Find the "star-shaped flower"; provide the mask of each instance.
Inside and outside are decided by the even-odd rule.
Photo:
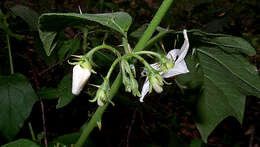
[[[169,69],[165,73],[161,72],[160,71],[160,75],[164,78],[168,78],[181,74],[188,73],[189,71],[186,64],[184,59],[188,51],[189,47],[189,42],[187,34],[187,30],[185,30],[183,31],[184,39],[185,39],[181,49],[174,49],[168,52],[167,56],[165,57],[174,63],[174,67]],[[151,82],[148,77],[147,77],[144,83],[141,94],[140,101],[141,102],[143,102],[143,100],[146,94],[150,91],[150,81]],[[151,64],[151,65],[155,70],[162,71],[162,70],[159,63],[153,63],[155,64]],[[159,90],[158,84],[156,85],[151,85],[153,87],[157,87]],[[159,91],[160,90],[155,91],[159,93],[162,92],[162,89]]]

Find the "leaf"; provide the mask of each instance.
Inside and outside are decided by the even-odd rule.
[[[254,56],[256,53],[255,49],[251,46],[248,42],[241,38],[232,36],[219,36],[221,37],[217,37],[210,39],[206,39],[205,42],[211,44],[213,44],[219,46],[223,50],[227,52],[234,53],[234,54],[241,53],[245,54],[249,56]]]
[[[39,17],[37,13],[38,12],[36,12],[28,7],[21,5],[16,5],[9,9],[11,9],[11,10],[15,15],[20,17],[29,25],[32,30],[37,30],[38,26],[38,17]]]
[[[144,33],[148,26],[148,24],[143,24],[142,26],[138,28],[134,31],[130,33],[130,36],[136,38],[140,38]]]
[[[63,29],[69,26],[75,26],[84,25],[88,21],[93,21],[101,24],[119,32],[123,34],[124,35],[128,30],[132,22],[132,18],[131,17],[128,13],[122,12],[115,12],[113,13],[93,14],[87,14],[67,13],[46,13],[41,15],[39,19],[39,21],[40,29],[46,31],[55,31]],[[55,23],[55,22],[59,22],[60,23]]]
[[[4,145],[1,147],[41,147],[39,145],[34,142],[27,139],[21,139],[14,141]]]
[[[230,36],[226,36],[222,37],[210,38],[211,42],[208,44],[201,44],[195,49],[193,57],[197,55],[199,62],[199,66],[202,70],[203,78],[202,93],[201,97],[199,97],[197,106],[198,112],[198,119],[196,119],[196,124],[201,134],[203,141],[206,142],[208,137],[215,127],[222,121],[226,118],[230,116],[234,117],[241,123],[242,123],[245,106],[245,102],[246,96],[251,95],[255,96],[260,97],[260,78],[257,69],[247,61],[243,55],[245,54],[249,55],[253,55],[254,50],[244,39]],[[224,38],[230,41],[223,41]],[[240,40],[240,43],[235,41]],[[189,62],[186,63],[190,64]]]
[[[78,50],[80,49],[80,40],[76,38],[76,39],[69,40],[65,41],[64,42],[60,48],[59,47],[58,53],[59,59],[61,62],[65,59],[69,57],[69,56],[73,54]]]
[[[58,138],[54,139],[54,141],[50,144],[54,144],[61,143],[65,145],[70,146],[71,144],[75,144],[80,136],[82,134],[79,132],[75,133],[73,133],[62,135],[64,136],[59,136]],[[95,147],[96,145],[91,137],[87,138],[87,139],[82,147]]]
[[[48,57],[49,55],[50,57],[51,53],[56,46],[57,43],[54,42],[54,40],[57,34],[56,32],[46,32],[48,31],[42,32],[44,31],[39,30],[39,35],[41,40],[43,44],[44,49]]]
[[[69,74],[65,76],[62,80],[58,86],[57,91],[58,89],[59,96],[59,100],[57,105],[56,106],[57,109],[61,108],[65,106],[71,102],[75,97],[72,93],[71,91],[72,87],[72,76],[73,75]]]
[[[57,99],[59,96],[59,94],[56,88],[41,88],[38,92],[37,90],[37,95],[42,99]]]
[[[203,143],[200,139],[192,139],[191,144],[190,142],[190,147],[202,147]]]
[[[34,104],[37,100],[36,94],[35,93],[27,79],[23,75],[19,74],[12,74],[14,75],[6,76],[0,76],[0,128],[0,132],[9,140],[11,140],[19,131],[23,125],[25,120],[29,117],[31,111]]]

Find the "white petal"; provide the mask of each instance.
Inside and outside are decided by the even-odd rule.
[[[153,63],[155,64],[150,64],[152,68],[154,68],[156,70],[160,70],[160,66],[159,63]]]
[[[151,67],[158,71],[159,69],[160,71],[160,68],[159,63],[154,63],[149,65],[151,66]],[[141,73],[141,76],[147,76],[147,70],[145,67],[144,69]]]
[[[149,91],[150,83],[148,79],[148,77],[147,77],[144,83],[141,94],[140,102],[143,102],[143,100],[145,96]]]
[[[166,56],[168,59],[173,59],[174,62],[179,54],[179,51],[181,50],[178,49],[172,49],[174,50],[170,50]]]
[[[79,95],[79,94],[83,88],[89,78],[91,74],[90,70],[86,68],[83,68],[79,65],[75,65],[73,68],[72,86],[72,93],[75,95]]]
[[[186,64],[184,60],[183,60],[180,62],[175,64],[174,68],[170,69],[164,74],[163,75],[162,74],[163,78],[167,78],[172,77],[177,75],[182,74],[189,72],[189,71]]]
[[[189,42],[187,34],[187,30],[184,30],[183,33],[185,41],[184,42],[179,52],[179,56],[175,63],[182,62],[180,61],[184,60],[185,57],[188,51],[189,46]]]

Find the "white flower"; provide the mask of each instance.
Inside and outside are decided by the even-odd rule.
[[[79,65],[75,65],[73,68],[72,86],[72,93],[75,95],[79,95],[79,94],[84,87],[91,74],[91,71],[87,68],[82,68],[81,65],[77,64]]]
[[[182,49],[174,49],[170,51],[169,52],[166,57],[167,58],[170,60],[173,60],[174,64],[174,67],[168,70],[167,72],[163,73],[161,71],[160,75],[164,78],[167,78],[172,77],[177,75],[182,74],[189,72],[188,68],[187,67],[184,59],[188,51],[189,47],[189,42],[187,34],[187,30],[185,30],[183,31],[184,39],[185,39],[183,44],[181,48]],[[142,103],[145,96],[149,91],[150,83],[147,77],[143,86],[140,99],[140,103],[141,101]],[[158,63],[151,64],[151,66],[156,70],[160,70],[160,67]],[[163,90],[161,88],[160,92],[158,91],[159,93]]]

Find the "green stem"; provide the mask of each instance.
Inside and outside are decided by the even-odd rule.
[[[134,57],[140,61],[142,63],[143,63],[148,70],[152,69],[152,67],[150,65],[145,59],[138,55],[134,53],[128,53],[130,54],[126,54],[122,57],[129,58]]]
[[[167,34],[170,33],[174,33],[174,31],[170,30],[168,31],[164,31],[159,33],[148,41],[144,47],[144,49],[146,49],[150,47],[156,42]]]
[[[129,44],[128,45],[128,41],[127,38],[123,37],[122,36],[122,40],[125,53],[131,53],[132,51]]]
[[[77,142],[76,141],[75,147],[82,147],[87,138],[94,128],[97,127],[97,122],[100,121],[103,114],[106,109],[110,103],[106,103],[104,106],[98,107],[98,108],[92,117],[90,121],[86,123],[86,126],[83,131],[80,137]],[[120,72],[115,80],[112,85],[110,93],[110,101],[111,101],[113,97],[114,97],[122,83],[122,77],[121,72]]]
[[[141,39],[138,43],[134,51],[142,51],[147,42],[150,38],[158,25],[160,22],[173,1],[174,0],[164,0],[163,4],[161,6],[155,15],[150,25],[145,32]],[[108,107],[109,103],[107,103],[103,106],[98,108],[94,114],[91,119],[86,125],[80,137],[77,142],[76,141],[75,147],[82,147],[84,143],[88,137],[95,127],[97,127],[97,122],[100,121],[103,114],[107,107]],[[122,83],[122,76],[121,72],[120,72],[115,80],[112,85],[111,90],[110,101],[111,101],[117,92]]]
[[[135,52],[143,50],[143,49],[146,45],[148,40],[149,40],[156,29],[156,28],[159,24],[166,13],[168,9],[174,0],[164,0],[159,9],[152,20],[150,24],[144,33],[142,37],[138,42],[134,50]]]
[[[88,56],[92,57],[95,52],[102,49],[106,49],[110,50],[116,54],[119,58],[121,57],[120,53],[114,48],[111,46],[104,44],[99,46],[98,46],[94,48],[87,53],[87,57]]]
[[[31,135],[33,141],[36,141],[35,133],[34,132],[30,121],[28,124]]]
[[[134,53],[138,55],[145,54],[150,54],[160,59],[163,57],[159,54],[155,52],[149,51],[138,51],[140,52],[136,52]]]
[[[10,66],[10,70],[11,74],[14,74],[13,62],[12,57],[11,46],[10,42],[10,38],[8,34],[6,34],[7,43],[8,47],[9,58]]]
[[[120,60],[120,58],[117,58],[113,63],[110,68],[107,74],[106,78],[108,78],[109,79],[112,73],[112,72],[117,64]]]

